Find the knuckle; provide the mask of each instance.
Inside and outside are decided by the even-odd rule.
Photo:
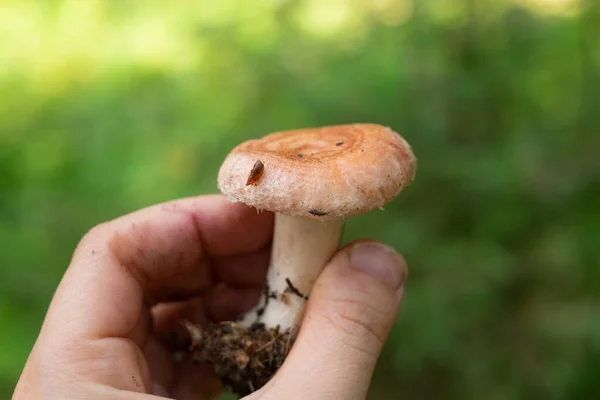
[[[383,310],[375,304],[375,302],[368,297],[359,295],[355,297],[343,296],[332,297],[330,306],[324,310],[324,316],[327,322],[344,337],[344,344],[375,358],[379,352],[385,341],[387,335],[389,322],[388,323],[389,316],[387,310]]]
[[[105,235],[110,225],[110,222],[103,222],[94,226],[87,231],[82,237],[81,242],[97,241],[99,237],[101,237]]]
[[[110,222],[105,222],[94,226],[85,233],[81,238],[78,243],[74,253],[76,255],[81,253],[91,248],[92,249],[99,250],[103,247],[106,246],[111,236],[111,226]]]
[[[98,224],[89,229],[84,235],[82,239],[82,241],[87,240],[93,240],[98,238],[99,237],[104,235],[107,231],[109,227],[110,223],[108,222],[104,222],[99,224]]]

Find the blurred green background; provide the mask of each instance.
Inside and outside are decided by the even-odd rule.
[[[404,253],[412,266],[403,310],[380,361],[369,399],[600,399],[600,259],[600,1],[590,0],[231,0],[197,1],[1,0],[0,5],[0,244],[0,398],[9,398],[38,331],[47,306],[79,238],[93,225],[144,206],[183,196],[215,192],[217,169],[228,151],[239,142],[278,130],[350,122],[374,122],[392,126],[410,142],[419,160],[416,182],[385,210],[350,219],[345,240],[368,236],[392,244]]]

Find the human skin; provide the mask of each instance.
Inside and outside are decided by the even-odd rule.
[[[182,400],[214,399],[223,389],[208,365],[195,365],[188,356],[176,361],[174,357],[173,333],[180,337],[184,334],[182,319],[199,324],[209,321],[229,320],[249,309],[259,298],[269,261],[269,247],[273,229],[273,216],[238,203],[229,203],[221,196],[204,196],[178,200],[153,206],[100,225],[89,231],[80,242],[51,303],[37,340],[30,354],[14,393],[13,400],[44,399],[88,399],[145,400],[167,398]],[[390,247],[371,241],[359,241],[342,248],[326,267],[312,291],[297,340],[286,362],[269,383],[245,399],[365,399],[375,364],[400,308],[407,270],[404,259]]]

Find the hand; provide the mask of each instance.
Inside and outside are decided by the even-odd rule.
[[[268,265],[273,216],[240,204],[228,204],[221,196],[205,196],[166,203],[148,208],[95,227],[81,241],[50,306],[41,331],[15,390],[13,400],[40,399],[83,399],[148,400],[166,397],[184,400],[213,398],[223,389],[208,365],[195,365],[189,357],[174,360],[171,336],[183,334],[182,319],[201,324],[211,320],[228,320],[250,308],[258,301]],[[406,267],[402,258],[389,247],[372,242],[358,242],[341,250],[326,268],[313,290],[297,341],[284,365],[271,381],[247,399],[364,399],[375,363],[396,316],[402,298]]]

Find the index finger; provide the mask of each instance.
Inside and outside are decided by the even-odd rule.
[[[131,213],[99,226],[95,230],[99,230],[118,232],[123,235],[139,236],[139,231],[146,228],[159,230],[173,228],[179,230],[178,236],[171,238],[197,245],[201,245],[206,253],[212,256],[229,256],[256,251],[265,245],[271,239],[273,224],[273,214],[268,212],[259,212],[254,208],[241,203],[229,203],[224,196],[216,195],[209,195],[175,200],[148,207]],[[159,248],[154,249],[154,253],[172,249],[177,245],[177,241],[163,242]],[[82,241],[78,249],[85,246],[86,242]],[[100,237],[90,237],[91,241]],[[80,252],[76,251],[75,256]],[[146,234],[150,232],[141,232]]]
[[[144,329],[134,329],[139,325],[144,307],[160,301],[180,299],[199,295],[211,285],[210,256],[215,255],[222,256],[252,252],[264,247],[271,240],[273,219],[271,213],[258,213],[255,209],[239,203],[228,203],[223,196],[202,196],[164,203],[134,212],[93,229],[82,241],[75,253],[71,264],[57,292],[49,313],[49,320],[56,322],[74,332],[85,330],[87,334],[98,337],[131,337],[138,343],[144,340],[136,333]]]

